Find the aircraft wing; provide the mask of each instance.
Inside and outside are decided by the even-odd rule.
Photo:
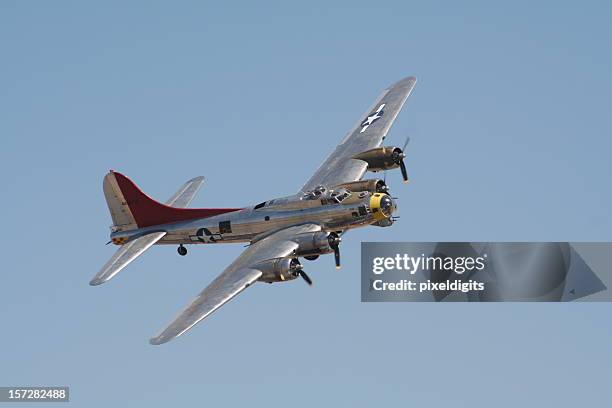
[[[403,79],[384,90],[371,107],[364,114],[331,154],[320,166],[315,173],[299,191],[303,193],[311,190],[319,185],[330,187],[340,184],[360,180],[363,176],[367,169],[367,164],[363,161],[351,158],[357,154],[376,147],[380,147],[394,121],[417,81],[415,77],[408,77]]]
[[[198,295],[196,299],[181,312],[176,319],[172,322],[155,337],[150,340],[151,344],[157,345],[165,343],[181,335],[256,281],[263,273],[257,269],[257,263],[276,258],[290,256],[298,246],[292,239],[299,233],[316,232],[321,230],[320,226],[315,224],[304,224],[283,229],[252,244],[207,287]]]
[[[96,275],[90,280],[90,285],[95,286],[106,282],[113,278],[116,274],[149,248],[165,236],[167,232],[155,232],[137,238],[127,243],[117,250],[115,253]],[[192,200],[204,181],[204,177],[200,176],[187,181],[166,203],[166,205],[182,208],[186,207]]]

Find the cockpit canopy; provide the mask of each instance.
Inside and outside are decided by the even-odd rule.
[[[330,205],[355,201],[361,200],[370,194],[369,192],[352,192],[348,189],[343,187],[337,187],[332,190],[323,186],[319,186],[314,189],[303,194],[299,194],[275,199],[259,203],[253,207],[253,211],[289,210],[318,207],[324,205]]]
[[[327,191],[326,187],[324,186],[317,186],[312,190],[307,192],[303,195],[302,199],[307,200],[312,200],[317,199],[324,195]]]
[[[343,201],[348,198],[351,194],[351,192],[345,188],[340,188],[335,190],[334,190],[331,195],[331,196],[335,201],[339,203]]]
[[[329,190],[324,186],[318,186],[310,191],[305,193],[302,197],[302,200],[321,200],[322,205],[329,204],[337,204],[342,202],[346,199],[351,196],[352,193],[347,189],[342,187],[334,190]]]

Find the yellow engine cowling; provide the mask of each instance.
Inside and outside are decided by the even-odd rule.
[[[393,201],[389,195],[384,193],[374,193],[370,198],[369,206],[374,219],[378,221],[384,220],[390,218],[395,209],[395,205]]]

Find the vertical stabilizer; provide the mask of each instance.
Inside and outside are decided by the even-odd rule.
[[[203,181],[203,177],[197,177],[188,181],[181,188],[165,205],[153,199],[146,194],[131,180],[122,174],[111,170],[105,177],[103,187],[106,199],[114,225],[113,231],[121,231],[201,218],[206,218],[221,214],[240,210],[240,208],[184,208],[191,200]]]
[[[121,231],[138,228],[134,217],[118,184],[115,173],[111,170],[105,177],[103,183],[103,190],[113,223],[113,230],[117,231]]]

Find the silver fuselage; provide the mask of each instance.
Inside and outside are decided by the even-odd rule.
[[[324,199],[305,199],[299,195],[279,198],[254,206],[210,217],[154,226],[132,230],[111,233],[111,239],[123,237],[127,240],[153,232],[163,231],[167,233],[157,244],[202,244],[251,242],[270,233],[290,226],[311,223],[319,224],[324,231],[342,231],[372,224],[380,225],[371,208],[371,194],[367,192],[352,193],[349,198],[339,203],[331,203]]]

